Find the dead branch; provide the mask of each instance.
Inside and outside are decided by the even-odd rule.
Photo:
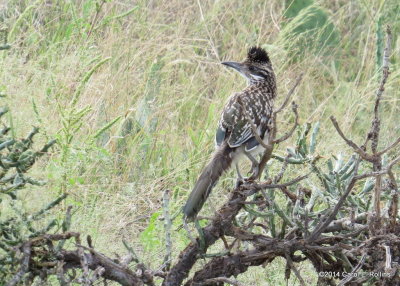
[[[360,223],[365,223],[367,219],[367,213],[363,212],[365,213],[358,214],[353,221],[346,217],[341,219],[335,220],[330,223],[323,232],[339,232],[343,230],[355,230],[363,228],[367,227],[366,226]]]
[[[196,272],[192,279],[188,280],[184,285],[186,286],[195,285],[203,285],[203,282],[216,277],[222,277],[220,276],[228,277],[236,275],[243,273],[247,270],[249,266],[255,266],[262,265],[265,261],[269,260],[271,261],[275,258],[273,253],[268,254],[264,252],[262,258],[257,250],[250,250],[245,252],[227,256],[219,257],[215,257],[210,261],[200,270]],[[224,285],[217,282],[213,282],[215,283],[204,285]]]
[[[280,184],[272,184],[269,182],[264,183],[260,184],[255,183],[245,187],[252,190],[274,189],[281,189],[297,183],[303,180],[308,177],[311,173],[308,173],[308,174],[301,176],[298,177],[286,183]]]
[[[274,139],[273,143],[278,144],[286,140],[291,137],[298,126],[298,114],[297,107],[298,107],[296,103],[294,102],[292,102],[292,111],[294,112],[295,116],[295,120],[294,124],[290,130],[281,137],[277,139]]]
[[[398,138],[391,144],[387,147],[381,151],[377,152],[376,155],[378,156],[382,155],[386,153],[397,146],[400,142],[400,137]]]
[[[390,27],[388,26],[386,30],[387,36],[386,47],[385,45],[383,60],[382,71],[383,75],[378,89],[376,93],[376,97],[374,109],[374,118],[371,125],[371,130],[368,135],[371,139],[371,147],[373,154],[377,154],[377,150],[379,137],[380,128],[379,109],[380,102],[384,91],[386,82],[389,75],[389,59],[391,50],[391,46],[392,36]]]
[[[368,135],[371,139],[371,149],[374,156],[373,165],[373,171],[380,171],[382,167],[382,163],[381,156],[377,155],[377,150],[379,138],[380,130],[379,107],[381,99],[389,73],[389,59],[391,48],[391,44],[392,36],[390,27],[388,25],[387,30],[387,40],[384,52],[382,71],[383,75],[381,79],[380,85],[376,93],[376,97],[374,109],[374,118],[371,125],[371,130]],[[381,202],[381,188],[382,190],[381,176],[377,176],[375,184],[374,199],[374,209],[376,218],[373,220],[376,221],[375,225],[371,225],[373,229],[379,227],[381,214],[380,204]]]
[[[110,259],[92,250],[92,251],[84,253],[88,268],[95,271],[99,267],[104,268],[104,272],[102,276],[106,279],[117,282],[122,285],[127,286],[143,285],[143,280],[130,270],[122,267]],[[64,266],[64,270],[81,267],[81,257],[78,250],[72,251],[67,251],[63,250],[57,257],[65,262]]]
[[[392,229],[395,227],[398,213],[398,209],[399,193],[398,185],[396,181],[395,177],[390,167],[388,170],[388,174],[392,191],[392,199],[389,208],[388,212]]]
[[[370,162],[372,162],[374,158],[366,153],[364,150],[351,140],[346,137],[343,132],[340,128],[336,119],[334,116],[331,116],[330,118],[334,126],[338,133],[347,144],[351,147],[352,147],[355,152],[361,156],[361,158]]]
[[[203,285],[208,285],[210,283],[221,282],[236,286],[244,286],[244,284],[243,284],[238,281],[231,279],[229,279],[225,277],[216,277],[218,278],[214,278],[205,280]]]
[[[164,270],[169,270],[171,263],[172,249],[171,230],[172,226],[172,222],[169,213],[169,208],[170,190],[165,190],[163,196],[163,209],[164,221],[165,235],[166,253],[164,259],[164,266],[165,264]]]
[[[31,255],[31,244],[32,243],[28,242],[21,247],[22,249],[22,255],[23,255],[21,264],[21,268],[15,275],[6,285],[7,286],[12,286],[16,285],[20,282],[23,277],[29,270]]]
[[[199,243],[194,244],[194,243],[189,244],[181,253],[176,264],[172,267],[162,285],[167,286],[181,285],[182,282],[188,275],[193,266],[197,261],[202,253],[206,252],[208,248],[212,245],[231,228],[234,219],[242,207],[244,202],[247,198],[243,189],[239,187],[232,192],[227,203],[225,203],[217,213],[212,222],[207,227],[203,228],[204,242],[204,249],[201,249]]]
[[[290,99],[298,85],[299,85],[303,77],[304,73],[301,73],[297,78],[295,83],[292,88],[291,88],[286,96],[285,100],[284,101],[280,107],[276,110],[274,111],[274,115],[278,114],[280,112],[286,107],[290,100]]]
[[[359,262],[356,266],[348,276],[339,282],[338,286],[342,286],[346,285],[346,283],[351,281],[354,277],[355,278],[354,274],[357,273],[364,263],[366,258],[366,253],[364,253],[361,258]]]
[[[302,286],[305,286],[306,284],[302,277],[301,277],[300,273],[296,267],[295,266],[289,254],[285,253],[285,257],[287,261],[287,263],[290,268],[295,274],[299,281]]]
[[[94,271],[100,271],[105,279],[118,282],[121,285],[131,286],[140,285],[149,282],[143,277],[139,277],[133,272],[127,268],[123,267],[109,258],[99,253],[92,249],[79,245],[76,250],[63,250],[57,251],[54,255],[55,263],[51,263],[47,261],[42,261],[40,257],[34,259],[33,255],[39,254],[46,251],[48,244],[52,242],[74,238],[79,242],[79,234],[74,232],[69,232],[60,234],[48,234],[36,237],[26,242],[17,248],[22,249],[24,256],[21,269],[13,279],[8,282],[7,286],[16,285],[25,273],[42,273],[41,270],[44,265],[55,268],[55,270],[60,269],[64,272],[70,269],[82,269],[86,268]],[[83,280],[89,277],[86,269]],[[62,261],[62,268],[57,261]],[[61,277],[64,274],[60,273]],[[99,270],[101,268],[105,270]]]

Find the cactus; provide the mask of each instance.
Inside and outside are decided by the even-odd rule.
[[[32,149],[34,137],[39,133],[39,128],[35,127],[32,130],[26,137],[20,138],[13,137],[12,127],[5,125],[0,131],[0,202],[4,200],[6,205],[0,209],[0,281],[6,281],[15,275],[15,267],[19,262],[19,258],[14,251],[14,247],[22,243],[28,239],[36,237],[48,232],[58,226],[58,220],[52,219],[46,223],[36,223],[42,220],[47,213],[67,197],[64,193],[53,201],[44,206],[38,211],[31,213],[26,212],[21,206],[21,200],[17,194],[20,189],[27,188],[31,185],[42,186],[45,182],[32,177],[27,173],[30,169],[40,157],[47,153],[56,142],[55,140],[51,140],[39,150]],[[8,107],[0,107],[0,121],[9,112]]]

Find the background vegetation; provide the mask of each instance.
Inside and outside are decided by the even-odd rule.
[[[38,192],[32,187],[19,193],[24,199],[26,208],[33,211],[41,210],[44,202],[50,202],[64,193],[70,194],[59,211],[54,210],[54,216],[61,216],[67,205],[72,205],[74,214],[71,229],[91,235],[96,249],[110,255],[123,249],[122,239],[128,242],[148,265],[159,265],[159,259],[164,256],[162,224],[158,219],[161,214],[161,198],[165,188],[172,191],[171,212],[179,211],[213,148],[214,133],[220,110],[231,93],[245,87],[245,81],[219,64],[222,60],[241,60],[251,45],[260,45],[268,50],[277,74],[281,101],[299,73],[305,74],[294,99],[298,102],[301,123],[320,121],[319,143],[316,152],[325,155],[321,163],[340,152],[346,157],[347,146],[340,140],[329,121],[329,116],[333,115],[340,120],[342,129],[356,141],[369,127],[375,89],[379,80],[384,26],[390,23],[394,35],[391,75],[386,86],[383,111],[385,122],[381,146],[387,145],[399,131],[399,99],[396,95],[400,81],[398,65],[400,20],[400,5],[394,0],[310,1],[162,1],[40,0],[34,1],[14,0],[0,4],[1,29],[12,49],[0,51],[0,91],[6,95],[5,104],[11,109],[9,121],[18,131],[17,137],[25,136],[35,124],[42,127],[36,139],[39,147],[55,136],[58,143],[49,156],[44,156],[32,171],[35,177],[48,180],[47,186]],[[239,280],[249,283],[284,285],[284,273],[274,271],[276,261],[270,269],[249,271]],[[234,179],[233,173],[228,173],[213,192],[205,211],[222,203],[226,195],[223,185],[230,186]],[[176,255],[188,241],[184,231],[175,231],[172,236]],[[286,121],[281,123],[282,132],[293,119],[287,110]],[[276,154],[282,154],[291,143],[278,147]],[[6,198],[0,204],[2,211],[8,206]]]

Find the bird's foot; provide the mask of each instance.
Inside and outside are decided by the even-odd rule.
[[[246,182],[244,181],[248,178],[238,177],[236,181],[235,188],[236,189],[238,188]]]
[[[196,239],[192,236],[191,229],[190,231],[189,227],[187,223],[187,220],[186,219],[184,220],[182,225],[185,230],[186,230],[188,237],[194,245],[197,243]]]
[[[251,176],[247,178],[246,177],[246,181],[253,181],[257,179],[259,175],[259,165],[257,164],[253,164],[251,170]]]
[[[194,224],[195,222],[195,226],[198,232],[199,237],[198,238],[198,242],[200,253],[201,254],[203,255],[206,254],[206,245],[204,233],[202,228],[200,224],[198,219],[195,219]]]

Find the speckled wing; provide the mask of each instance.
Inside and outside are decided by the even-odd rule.
[[[243,109],[245,109],[248,117],[256,127],[258,135],[262,138],[267,130],[267,126],[268,120],[271,116],[272,108],[266,97],[261,95],[259,90],[255,89],[248,89],[240,93],[234,94],[229,100],[222,113],[216,135],[216,142],[219,146],[224,140],[228,140],[229,147],[234,148],[246,144],[246,149],[250,150],[256,147],[259,143],[254,138],[251,126],[247,119]]]
[[[226,129],[219,124],[218,123],[218,127],[216,132],[215,139],[216,146],[221,146],[221,145],[225,139],[226,135]]]

